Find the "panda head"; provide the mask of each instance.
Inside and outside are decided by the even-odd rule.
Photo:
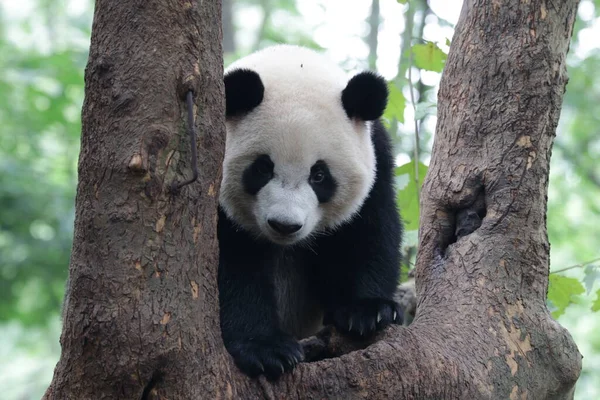
[[[296,244],[314,235],[332,230],[355,216],[368,195],[375,179],[376,165],[370,122],[381,117],[387,102],[387,87],[384,79],[370,72],[359,73],[349,80],[341,69],[318,53],[301,47],[281,45],[268,48],[237,61],[225,71],[226,114],[227,135],[220,203],[229,218],[246,230],[280,245]]]

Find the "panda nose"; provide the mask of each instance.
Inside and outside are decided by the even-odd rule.
[[[299,224],[292,224],[275,220],[276,219],[268,219],[267,221],[270,227],[278,233],[281,234],[288,235],[294,233],[298,231],[303,227]]]

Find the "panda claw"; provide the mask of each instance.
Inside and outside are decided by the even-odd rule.
[[[381,313],[379,311],[377,314],[377,323],[379,323],[382,319]]]
[[[393,313],[393,321],[396,321],[397,316],[397,312],[395,310]]]
[[[298,361],[296,357],[292,355],[291,355],[287,357],[287,360],[290,366],[293,366],[298,363]]]
[[[352,326],[353,322],[352,323],[352,318],[349,318],[349,326],[348,331],[351,331],[352,330]]]

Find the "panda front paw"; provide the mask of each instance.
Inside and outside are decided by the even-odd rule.
[[[269,380],[276,380],[285,372],[290,371],[300,362],[304,359],[304,353],[300,344],[292,337],[282,332],[278,332],[271,335],[265,335],[250,337],[232,341],[227,348],[233,357],[236,364],[240,370],[251,377],[255,377],[259,375],[264,374]]]
[[[332,325],[341,332],[360,337],[367,337],[384,328],[391,324],[402,324],[403,320],[402,311],[400,307],[395,301],[383,298],[370,298],[359,300],[339,307],[327,313],[324,319],[324,325]]]

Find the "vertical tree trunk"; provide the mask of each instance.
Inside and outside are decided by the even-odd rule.
[[[439,120],[430,168],[423,190],[417,285],[420,297],[418,316],[409,328],[391,327],[375,344],[351,354],[302,365],[276,383],[249,379],[239,373],[222,346],[218,324],[216,220],[216,209],[224,144],[220,3],[165,0],[97,0],[86,83],[74,243],[61,343],[63,351],[46,399],[154,398],[189,399],[245,398],[363,398],[426,399],[503,398],[570,399],[581,365],[581,357],[568,333],[552,320],[545,306],[549,249],[544,222],[550,152],[566,82],[565,59],[578,2],[466,0],[460,17],[440,89]],[[170,184],[191,175],[189,142],[186,136],[184,95],[189,88],[195,90],[200,180],[171,195]],[[322,337],[332,353],[339,354],[346,341],[333,334]]]
[[[472,364],[465,378],[476,380],[476,393],[492,398],[570,398],[581,367],[581,357],[568,332],[552,319],[545,305],[549,268],[549,247],[546,229],[546,202],[550,157],[567,79],[565,60],[579,1],[549,2],[542,0],[504,2],[467,0],[464,4],[444,73],[439,94],[438,123],[431,162],[423,193],[416,290],[421,294],[417,331],[432,321],[442,329],[430,339],[443,341],[448,354],[464,372],[464,363]],[[463,238],[456,234],[476,214],[484,218],[479,229]]]
[[[160,390],[171,398],[215,398],[217,392],[227,393],[227,381],[211,377],[221,376],[228,363],[219,335],[216,275],[218,249],[215,231],[217,196],[224,145],[224,130],[220,1],[200,2],[168,0],[97,0],[95,9],[89,58],[85,76],[86,83],[73,250],[61,341],[62,355],[45,398],[60,399],[138,399]],[[198,181],[171,195],[170,184],[190,177],[190,142],[186,133],[185,95],[188,89],[194,90],[197,137],[201,169]]]

